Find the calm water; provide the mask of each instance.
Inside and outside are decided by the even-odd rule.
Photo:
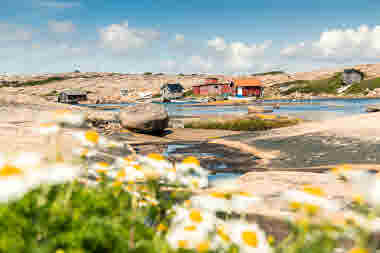
[[[380,104],[380,98],[374,99],[324,99],[302,100],[293,101],[287,100],[268,100],[262,103],[291,103],[288,105],[281,105],[280,109],[274,110],[273,114],[297,116],[298,117],[310,120],[321,120],[353,115],[363,113],[365,112],[366,106],[373,104]],[[243,114],[247,113],[247,106],[212,106],[208,107],[182,106],[186,103],[164,103],[165,106],[171,116],[185,116],[211,114],[215,115],[230,114]],[[128,106],[131,104],[120,104],[120,106]],[[103,105],[98,105],[100,109]],[[272,108],[270,105],[268,108]]]

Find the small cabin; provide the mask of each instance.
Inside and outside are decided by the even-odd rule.
[[[67,91],[63,91],[59,93],[58,97],[58,101],[59,103],[76,104],[80,102],[81,101],[85,101],[87,100],[87,96],[86,92],[74,90],[71,90]]]
[[[238,97],[256,97],[258,98],[263,96],[263,94],[264,88],[262,83],[259,79],[253,78],[246,78],[242,79],[234,79],[231,84],[234,88],[234,94]]]
[[[222,83],[216,78],[206,78],[203,83],[195,85],[192,88],[195,95],[209,96],[230,95],[233,93],[233,88],[231,84],[229,83]]]
[[[180,98],[183,97],[184,93],[184,87],[179,83],[167,83],[163,85],[162,84],[160,91],[161,96],[163,100],[167,100]]]
[[[364,73],[358,70],[354,69],[345,69],[342,75],[342,80],[344,84],[349,85],[354,84],[352,83],[357,83],[361,82],[364,78]]]

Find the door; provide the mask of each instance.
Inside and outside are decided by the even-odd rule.
[[[243,96],[243,88],[242,87],[238,87],[237,90],[237,96]]]

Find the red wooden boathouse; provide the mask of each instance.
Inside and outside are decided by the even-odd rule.
[[[239,97],[253,97],[251,96],[262,97],[263,95],[263,90],[264,88],[262,83],[259,79],[253,78],[246,78],[244,79],[234,79],[232,83],[234,88],[234,94]]]
[[[193,86],[193,93],[196,95],[204,95],[202,96],[216,95],[233,94],[233,88],[231,84],[232,83],[220,83],[217,78],[209,78],[205,79],[204,83],[196,85]]]

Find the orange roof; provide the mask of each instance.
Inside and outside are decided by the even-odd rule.
[[[263,86],[263,84],[259,79],[253,78],[246,78],[242,79],[233,79],[234,84],[237,86]]]

